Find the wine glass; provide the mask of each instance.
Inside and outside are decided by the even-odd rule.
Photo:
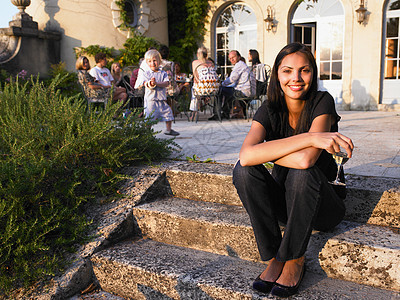
[[[336,179],[333,181],[328,183],[335,185],[346,186],[346,184],[341,182],[339,177],[340,171],[343,167],[343,166],[349,159],[347,153],[340,151],[338,152],[336,152],[333,154],[332,155],[334,159],[337,166],[337,172]]]

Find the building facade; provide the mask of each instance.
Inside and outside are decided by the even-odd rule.
[[[134,27],[140,34],[154,38],[163,44],[168,44],[168,27],[167,0],[127,0],[123,9],[117,4],[119,0],[34,0],[26,10],[39,25],[39,29],[46,31],[56,31],[61,32],[62,36],[61,43],[61,60],[65,62],[69,70],[74,70],[76,58],[73,49],[76,47],[86,47],[90,45],[98,45],[118,49],[122,48],[124,43],[129,36],[130,31],[124,29],[121,19],[121,14],[124,10],[130,26]]]
[[[400,110],[399,46],[400,24],[400,0],[305,0],[299,4],[297,0],[247,0],[241,1],[217,0],[209,1],[210,9],[208,13],[207,33],[203,42],[223,73],[228,72],[231,67],[227,58],[228,51],[236,48],[246,59],[249,49],[257,49],[263,62],[271,66],[279,50],[289,42],[298,41],[307,45],[314,52],[319,68],[319,89],[328,90],[333,96],[339,109],[363,110],[391,109]],[[62,33],[61,48],[61,59],[73,67],[75,59],[73,48],[96,44],[109,47],[121,48],[129,33],[121,28],[121,8],[116,4],[116,0],[40,0],[32,2],[26,11],[39,23],[40,29],[58,30]],[[128,0],[124,9],[138,32],[156,39],[164,44],[168,43],[167,0]],[[363,18],[359,20],[358,13],[362,13]]]
[[[400,110],[400,81],[398,69],[399,61],[399,36],[400,0],[359,0],[306,0],[300,3],[294,0],[264,0],[220,1],[210,2],[211,8],[209,13],[208,34],[205,41],[218,65],[227,70],[231,67],[226,59],[229,49],[237,49],[246,59],[249,49],[257,49],[263,62],[272,66],[276,55],[284,45],[290,42],[301,42],[309,46],[316,58],[319,69],[319,88],[330,92],[335,99],[337,107],[343,109],[362,110],[391,109]],[[363,19],[358,19],[359,11]]]

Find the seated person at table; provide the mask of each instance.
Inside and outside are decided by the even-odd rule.
[[[258,51],[254,49],[249,49],[248,59],[251,64],[251,68],[254,76],[256,80],[256,95],[257,99],[260,95],[266,95],[267,89],[267,75],[265,70],[265,66],[260,60]]]
[[[193,79],[192,98],[190,106],[190,111],[197,112],[199,108],[199,104],[196,95],[201,95],[209,93],[213,91],[205,91],[206,87],[203,80],[200,80],[200,75],[202,77],[206,76],[206,73],[210,73],[210,76],[212,76],[213,82],[218,83],[218,87],[216,87],[217,91],[219,86],[218,80],[218,76],[216,75],[215,68],[214,64],[208,57],[207,49],[203,46],[197,49],[197,59],[192,62]],[[207,69],[199,74],[199,70],[203,68]]]
[[[179,62],[176,62],[175,65],[175,78],[177,82],[178,95],[179,94],[188,93],[190,87],[190,83],[189,85],[187,74],[181,72],[181,66]]]
[[[167,95],[170,96],[175,96],[178,94],[179,90],[178,90],[176,82],[174,78],[174,62],[168,60],[169,56],[169,49],[167,46],[163,45],[159,48],[159,52],[160,54],[162,59],[161,60],[160,66],[162,70],[167,72],[169,80],[169,85],[167,88]],[[173,106],[174,99],[169,99],[169,105]]]
[[[222,103],[222,113],[221,117],[228,119],[230,118],[229,114],[231,105],[234,98],[241,98],[250,97],[255,95],[255,80],[253,75],[250,69],[246,64],[238,51],[234,50],[229,52],[229,59],[232,65],[234,65],[230,76],[225,79],[222,83],[221,93],[220,98],[220,103]],[[208,120],[217,120],[218,118],[215,114]],[[254,81],[254,84],[251,84],[251,81]],[[243,105],[242,103],[239,104]]]
[[[164,45],[162,45],[161,47],[160,45],[159,52],[160,54],[162,59],[160,65],[161,68],[165,71],[174,71],[171,69],[173,62],[169,60],[168,61],[169,56],[169,52],[170,52],[168,47]]]
[[[123,80],[121,72],[121,65],[117,62],[116,62],[111,65],[111,74],[114,80],[114,85],[119,87]]]
[[[111,74],[114,80],[114,86],[121,87],[125,88],[126,91],[128,91],[132,92],[131,87],[129,84],[130,80],[129,76],[128,75],[122,76],[122,70],[121,66],[119,62],[116,62],[112,64],[111,69]]]
[[[100,52],[95,55],[96,66],[89,71],[90,75],[94,77],[104,86],[110,88],[114,85],[114,80],[109,70],[105,67],[107,64],[107,59],[105,54]],[[121,109],[125,105],[128,99],[127,94],[125,88],[121,87],[114,86],[114,90],[112,98],[113,101],[122,101]]]
[[[88,58],[84,56],[80,56],[76,62],[76,68],[78,71],[78,81],[82,86],[85,92],[85,96],[91,98],[106,99],[110,97],[110,93],[111,89],[104,86],[100,83],[94,77],[89,74],[90,64]]]

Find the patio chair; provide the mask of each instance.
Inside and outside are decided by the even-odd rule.
[[[254,107],[249,103],[254,103],[253,100],[257,100],[255,91],[256,87],[255,84],[256,84],[253,72],[252,72],[249,67],[247,76],[240,76],[238,85],[242,83],[251,82],[251,80],[254,80],[254,84],[250,83],[251,88],[254,92],[255,93],[249,96],[238,96],[237,93],[234,93],[232,102],[230,104],[231,106],[229,111],[231,112],[231,118],[240,118],[244,117],[245,119],[249,120],[249,108]]]
[[[137,74],[140,69],[141,68],[137,65],[132,65],[134,66],[128,66],[123,68],[122,71],[122,77],[123,83],[126,88],[129,99],[129,105],[131,109],[139,108],[143,108],[144,104],[144,88],[139,89],[135,89],[131,84],[130,85],[132,76]]]
[[[90,112],[90,106],[94,104],[99,104],[99,103],[104,105],[104,109],[106,109],[108,101],[108,97],[104,97],[100,98],[92,97],[87,96],[86,89],[90,87],[83,86],[78,80],[77,82],[86,101],[87,109],[88,112]]]

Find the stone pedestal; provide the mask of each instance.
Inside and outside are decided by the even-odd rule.
[[[39,74],[41,78],[47,77],[52,64],[60,63],[60,47],[61,33],[44,31],[38,29],[38,23],[32,20],[32,17],[25,12],[25,7],[30,4],[30,1],[12,0],[12,3],[20,8],[20,12],[15,15],[13,20],[9,22],[9,28],[0,28],[0,68],[5,70],[14,75],[23,70],[27,71],[29,75],[35,75]],[[22,3],[15,4],[19,1]]]

